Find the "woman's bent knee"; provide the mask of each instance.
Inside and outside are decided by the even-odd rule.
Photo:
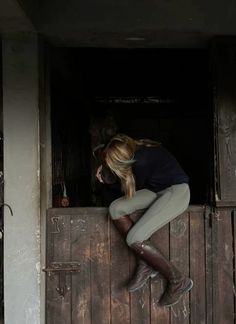
[[[126,237],[126,242],[128,246],[130,246],[135,243],[144,241],[145,239],[143,233],[139,231],[134,231],[132,227],[131,229],[128,233]]]
[[[136,211],[137,210],[146,208],[150,206],[157,197],[156,193],[146,189],[142,189],[142,190],[137,191],[132,198],[121,197],[113,201],[110,205],[109,210],[110,214],[113,219],[116,219],[124,215],[129,214]]]
[[[124,211],[123,204],[123,199],[121,198],[119,198],[115,200],[110,204],[109,208],[109,212],[112,219],[117,219],[126,214],[128,214]]]

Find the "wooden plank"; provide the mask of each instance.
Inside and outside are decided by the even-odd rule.
[[[200,212],[204,213],[205,210],[207,206],[205,205],[189,205],[188,210],[187,208],[186,212]]]
[[[174,265],[181,271],[187,275],[189,275],[189,218],[188,211],[179,216],[170,223],[170,258]],[[189,308],[189,295],[187,292],[181,299],[178,304],[171,307],[171,324],[189,324],[189,315],[190,311]]]
[[[168,257],[170,239],[170,258],[178,268],[188,274],[188,265],[190,261],[190,275],[194,282],[194,286],[190,293],[191,311],[189,315],[189,294],[185,295],[180,302],[169,310],[155,305],[163,289],[161,281],[154,279],[140,291],[129,295],[125,287],[129,277],[129,268],[133,271],[134,261],[133,253],[129,253],[125,243],[112,224],[108,222],[105,208],[72,208],[68,209],[52,209],[49,213],[47,219],[47,266],[54,261],[77,261],[82,264],[80,274],[72,274],[72,285],[71,281],[71,274],[67,275],[66,282],[69,289],[63,299],[56,290],[59,284],[58,275],[47,276],[47,324],[81,323],[86,324],[108,323],[117,324],[142,324],[146,323],[153,324],[199,323],[214,324],[229,324],[234,323],[235,292],[234,283],[236,279],[233,270],[236,266],[233,254],[236,249],[236,216],[229,210],[222,209],[217,211],[211,223],[210,210],[206,208],[204,221],[202,209],[189,210],[171,222],[169,234],[167,225],[152,236],[152,242]],[[133,259],[129,266],[129,258]]]
[[[110,223],[110,262],[111,284],[111,324],[126,324],[130,323],[130,297],[126,287],[129,277],[129,251],[124,239],[121,235],[117,230],[111,220]]]
[[[149,324],[150,322],[150,284],[148,283],[140,289],[130,294],[130,312],[131,324]],[[130,251],[129,257],[130,271],[130,277],[132,277],[133,273],[134,273],[137,266],[138,261],[136,257],[132,251]],[[139,211],[138,211],[131,216],[136,223],[143,214],[146,211],[145,210]]]
[[[66,292],[64,297],[58,293],[57,289],[60,285],[59,274],[51,273],[47,279],[47,292],[48,290],[47,308],[46,312],[47,316],[47,324],[67,324],[71,322],[71,275],[69,274],[66,275]],[[51,250],[47,261],[66,262],[71,261],[71,250],[70,239],[71,241],[70,233],[71,235],[70,226],[70,215],[59,215],[54,211],[52,209],[52,215],[49,210],[49,221],[48,225],[49,229],[48,235],[51,236],[50,241],[53,242],[53,253]],[[46,266],[50,266],[49,262]],[[52,244],[49,245],[52,247]],[[49,256],[51,259],[50,261]]]
[[[150,307],[151,311],[151,324],[168,324],[170,321],[170,312],[169,308],[159,306],[158,303],[166,287],[166,280],[162,277],[158,277],[151,280],[151,299],[150,303],[151,303]],[[157,231],[152,237],[151,241],[168,259],[169,257],[169,223],[162,228]]]
[[[92,262],[91,263],[91,309],[92,323],[106,324],[110,323],[110,261],[109,232],[107,216],[101,213],[94,213],[94,215],[90,215],[90,224],[91,228],[90,245]]]
[[[234,323],[234,291],[233,268],[233,252],[232,248],[233,238],[231,216],[231,210],[226,210],[224,211],[216,211],[213,218],[212,227],[213,225],[212,232],[213,236],[212,240],[213,246],[213,324],[219,324],[223,323],[226,324],[230,324]]]
[[[212,214],[209,208],[206,208],[205,215],[204,226],[205,224],[205,267],[206,287],[206,291],[205,295],[207,308],[206,306],[206,324],[213,324],[213,298],[212,300],[213,294],[213,283],[212,270],[213,266],[212,261],[213,263],[212,246]]]
[[[214,121],[215,125],[215,155],[216,159],[214,159],[215,167],[215,184],[217,196],[216,201],[221,200],[222,206],[225,201],[228,206],[231,201],[234,207],[236,203],[235,194],[236,188],[235,175],[236,153],[236,129],[235,125],[236,111],[236,95],[235,90],[236,82],[235,69],[236,65],[235,56],[235,38],[218,37],[215,41],[212,47],[212,65],[215,87],[215,96],[214,100],[215,108],[215,116]]]
[[[91,323],[91,301],[90,278],[90,270],[92,259],[90,251],[90,235],[91,227],[93,226],[90,222],[90,217],[89,213],[85,210],[79,210],[79,208],[77,213],[71,216],[71,250],[72,260],[80,263],[80,273],[72,273],[72,323],[89,324]]]
[[[54,291],[56,284],[55,280],[56,280],[55,276],[52,276],[46,273],[46,323],[48,324],[53,323],[53,319],[55,307],[54,295]],[[52,217],[56,215],[55,214],[53,210],[48,210],[47,212],[46,239],[46,267],[49,267],[50,263],[54,260],[54,237],[53,233],[55,228],[54,222],[52,221]]]
[[[205,242],[204,233],[204,213],[195,212],[191,212],[189,222],[190,220],[190,231],[189,235],[190,239],[190,276],[194,283],[194,285],[190,293],[190,306],[191,312],[190,323],[194,324],[197,323],[206,323],[206,314],[205,281],[205,247],[204,240]]]
[[[229,207],[233,208],[236,207],[236,201],[216,201],[216,207],[220,207],[218,208],[222,207],[226,208]]]
[[[140,289],[130,294],[130,312],[131,324],[150,324],[150,287],[148,282],[147,284]],[[130,254],[130,274],[132,277],[132,275],[135,270],[136,265],[137,267],[137,262],[134,256],[135,255]]]

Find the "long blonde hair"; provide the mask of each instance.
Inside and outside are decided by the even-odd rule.
[[[108,166],[119,178],[121,182],[121,188],[124,193],[126,197],[132,197],[135,192],[135,181],[134,176],[132,170],[132,165],[135,161],[134,156],[136,149],[138,145],[155,146],[159,144],[159,143],[152,141],[148,139],[136,140],[124,134],[118,134],[113,136],[109,142],[106,146],[103,152],[103,158],[105,162]]]

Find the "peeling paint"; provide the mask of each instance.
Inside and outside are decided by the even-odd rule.
[[[38,230],[37,229],[35,233],[37,241],[39,244],[40,242],[40,229],[39,229]]]
[[[4,271],[5,289],[4,293],[5,301],[5,319],[6,323],[16,324],[20,323],[29,324],[40,324],[40,242],[39,219],[39,200],[40,196],[39,175],[40,166],[39,151],[39,136],[38,132],[39,122],[38,97],[38,39],[35,35],[15,34],[10,37],[5,35],[2,42],[2,48],[4,79],[3,101],[4,149],[4,174],[6,181],[5,194],[5,200],[10,203],[14,211],[14,217],[6,217],[4,221],[5,230],[4,245]]]
[[[39,302],[35,304],[33,303],[34,297],[34,296],[29,294],[26,298],[23,304],[23,308],[25,315],[25,324],[30,324],[34,323],[35,324],[39,324],[39,312],[40,306]]]
[[[41,271],[40,262],[37,262],[35,266],[38,276],[37,278],[38,280],[37,281],[39,285],[41,282]]]
[[[225,243],[224,247],[226,260],[229,261],[233,258],[233,252],[229,245],[226,243]]]

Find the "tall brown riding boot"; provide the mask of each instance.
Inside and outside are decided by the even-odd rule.
[[[127,286],[128,291],[131,293],[136,291],[137,290],[142,288],[148,280],[149,278],[153,278],[159,276],[159,273],[151,267],[143,260],[139,258],[138,259],[137,261],[138,263],[135,273],[133,277]]]
[[[158,274],[159,273],[150,266],[143,260],[139,258],[138,259],[138,265],[136,270],[134,276],[129,283],[128,282],[127,288],[129,292],[133,292],[143,287],[148,280],[149,278],[153,278],[157,276]],[[131,219],[129,215],[124,215],[118,219],[114,219],[113,221],[115,225],[118,230],[122,235],[125,239],[129,230],[133,225],[133,221]]]
[[[160,251],[151,245],[150,241],[144,241],[142,242],[138,242],[131,245],[130,248],[137,253],[138,256],[144,260],[151,266],[158,271],[168,280],[168,284],[166,289],[159,302],[160,305],[168,307],[173,305],[177,303],[183,295],[183,294],[187,292],[192,288],[193,284],[192,280],[179,272],[174,265],[173,265],[164,257]]]
[[[113,222],[115,226],[123,237],[126,238],[127,234],[134,223],[133,222],[129,215],[124,215],[117,219],[112,219]]]

